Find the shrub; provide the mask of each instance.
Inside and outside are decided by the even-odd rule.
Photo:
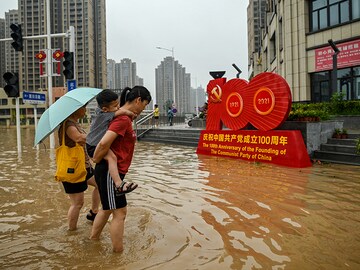
[[[360,139],[359,137],[356,141],[356,153],[360,155]]]
[[[288,118],[289,121],[299,121],[303,120],[310,121],[329,120],[330,116],[328,112],[328,107],[323,103],[307,103],[309,104],[301,103],[293,103]]]
[[[336,115],[359,115],[360,113],[360,101],[358,100],[351,100],[349,101],[344,99],[344,94],[336,92],[332,96],[330,101],[328,105],[330,113]]]
[[[330,119],[330,115],[360,115],[360,100],[352,100],[350,101],[344,100],[344,94],[340,93],[335,93],[331,98],[331,102],[311,103],[293,103],[288,118],[289,121],[296,121],[300,120],[304,118],[309,118],[317,117],[321,120],[326,120]]]

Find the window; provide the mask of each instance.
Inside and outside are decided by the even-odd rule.
[[[357,19],[360,18],[360,1],[352,1],[352,17],[353,19]]]
[[[10,115],[10,109],[0,109],[0,115],[5,116],[3,115],[8,116]]]
[[[268,60],[267,56],[268,58],[268,53],[267,48],[266,48],[263,53],[263,59],[264,59],[263,63],[265,64],[264,69],[264,71],[267,71],[268,69]]]
[[[352,87],[351,68],[345,68],[347,69],[342,69],[338,70],[337,77],[338,78],[337,83],[337,88],[344,96],[345,100],[350,100],[352,95]]]
[[[274,32],[270,39],[270,63],[274,61],[276,57],[276,37],[275,32]]]
[[[311,74],[312,89],[311,93],[312,97],[312,102],[317,102],[328,101],[330,100],[329,89],[329,83],[330,77],[329,72],[319,72],[317,73]]]
[[[353,83],[353,95],[354,93],[353,99],[359,99],[360,101],[360,67],[355,67],[352,69]]]
[[[350,21],[349,8],[349,2],[345,1],[347,2],[344,2],[340,3],[340,11],[339,9],[340,17],[340,23]]]
[[[337,11],[337,6],[334,5],[330,7],[330,14],[332,14],[332,16],[330,18],[330,25],[334,25],[339,24],[339,15]]]
[[[280,19],[279,22],[279,50],[281,51],[283,48],[283,28],[282,19]]]
[[[313,0],[310,4],[311,31],[316,31],[348,22],[355,20],[360,18],[360,0]]]

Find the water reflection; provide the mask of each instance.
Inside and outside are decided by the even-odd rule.
[[[22,129],[23,153],[17,154],[15,129],[1,129],[0,150],[0,268],[51,269],[64,268],[143,269],[360,269],[360,234],[358,230],[360,223],[360,167],[336,165],[316,166],[305,169],[296,169],[207,156],[197,156],[192,148],[138,142],[134,161],[127,178],[141,185],[138,190],[128,195],[129,209],[125,232],[125,250],[123,254],[113,254],[107,227],[98,243],[88,240],[91,224],[84,218],[90,206],[90,192],[86,192],[85,203],[79,223],[79,229],[74,232],[67,232],[66,213],[69,202],[60,185],[52,179],[55,170],[54,151],[40,147],[39,151],[32,148],[33,129]]]

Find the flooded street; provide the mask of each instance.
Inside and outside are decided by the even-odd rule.
[[[195,148],[141,142],[137,143],[134,159],[126,178],[139,184],[139,188],[127,195],[128,203],[128,214],[125,226],[125,251],[121,254],[112,253],[108,224],[104,230],[100,241],[89,241],[91,223],[85,218],[90,206],[91,187],[85,192],[85,202],[76,231],[68,233],[66,216],[69,205],[69,201],[60,184],[53,179],[55,170],[54,151],[41,146],[39,151],[33,148],[34,129],[22,129],[22,155],[17,154],[16,129],[0,129],[0,269],[197,269],[360,269],[360,166],[333,165],[316,165],[310,168],[298,169],[249,162],[238,160],[196,155]]]

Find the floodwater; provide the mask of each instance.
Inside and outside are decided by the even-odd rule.
[[[90,187],[85,196],[85,205],[82,209],[77,231],[68,232],[66,216],[69,202],[60,185],[53,180],[54,170],[54,151],[41,147],[39,151],[32,147],[34,129],[22,129],[22,155],[17,154],[15,129],[0,129],[0,148],[0,269],[207,269],[360,269],[360,167],[340,165],[315,165],[311,168],[297,169],[216,157],[196,156],[194,148],[141,142],[137,143],[134,161],[126,178],[139,184],[139,189],[127,195],[129,206],[125,229],[125,251],[121,254],[112,253],[108,224],[104,230],[100,241],[89,241],[91,225],[85,217],[90,205]]]

